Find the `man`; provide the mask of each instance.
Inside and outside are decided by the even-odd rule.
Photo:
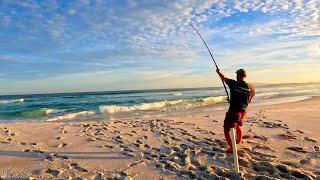
[[[216,70],[216,71],[222,80],[229,86],[230,92],[230,106],[225,118],[224,123],[224,132],[226,140],[229,146],[229,147],[226,152],[228,153],[232,153],[232,144],[230,134],[230,130],[231,128],[235,128],[237,137],[236,136],[237,142],[237,144],[241,143],[242,139],[243,132],[242,127],[245,115],[246,115],[246,110],[248,106],[255,94],[254,86],[244,81],[244,80],[247,75],[246,71],[244,69],[240,69],[236,71],[237,77],[237,81],[227,78],[221,73],[219,69]]]

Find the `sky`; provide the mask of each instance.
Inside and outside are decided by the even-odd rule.
[[[227,77],[234,78],[236,69],[243,68],[248,71],[248,81],[256,83],[275,83],[320,82],[320,0],[181,0],[177,1],[171,0],[73,0],[0,0],[0,94],[18,94],[117,90],[204,87],[221,86],[221,82],[215,73],[215,69],[207,51],[195,32],[188,24],[191,23],[197,27],[207,42],[221,70]]]

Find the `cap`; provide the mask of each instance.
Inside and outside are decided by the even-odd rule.
[[[241,77],[246,77],[247,75],[246,71],[243,69],[239,69],[236,71],[237,75],[243,76]]]

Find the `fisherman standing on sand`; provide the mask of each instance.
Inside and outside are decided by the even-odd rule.
[[[244,78],[248,75],[244,69],[240,69],[236,71],[237,77],[237,81],[227,78],[221,73],[218,68],[216,71],[220,77],[229,87],[231,96],[230,101],[230,106],[225,118],[223,128],[224,126],[224,132],[226,140],[229,146],[226,152],[228,153],[232,153],[232,144],[230,134],[230,129],[235,127],[237,137],[236,144],[240,144],[242,140],[243,132],[242,127],[244,119],[248,105],[251,101],[255,94],[254,86],[244,81]]]

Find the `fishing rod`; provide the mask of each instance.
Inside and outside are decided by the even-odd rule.
[[[193,25],[189,23],[189,24],[196,32],[201,39],[204,44],[209,52],[209,53],[211,57],[213,62],[214,62],[216,69],[220,70],[219,69],[219,68],[209,48],[207,44],[199,32]],[[225,90],[227,96],[227,100],[228,102],[230,101],[229,94],[224,81],[222,80],[221,80]]]

